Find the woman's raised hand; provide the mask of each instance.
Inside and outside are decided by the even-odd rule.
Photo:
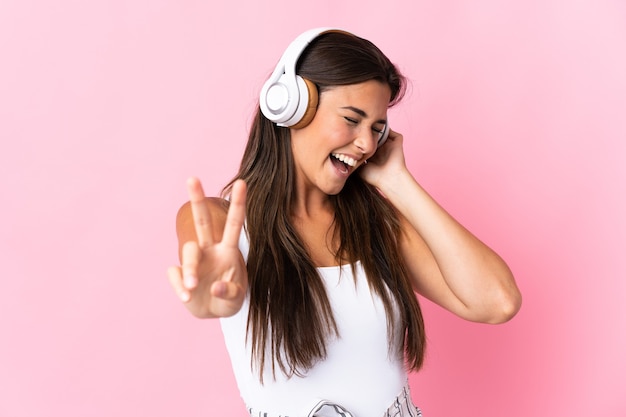
[[[385,179],[393,178],[400,173],[407,170],[405,162],[403,147],[403,135],[390,129],[389,137],[385,143],[376,151],[372,157],[368,159],[367,164],[362,166],[358,173],[365,181],[375,186],[380,188]]]
[[[181,209],[177,223],[180,246],[181,266],[173,266],[168,269],[169,282],[191,313],[198,317],[225,317],[235,314],[241,308],[247,289],[247,272],[245,262],[238,246],[239,238],[245,218],[246,184],[241,180],[236,181],[233,185],[227,214],[221,205],[205,197],[200,181],[196,178],[190,178],[187,183],[190,202]]]

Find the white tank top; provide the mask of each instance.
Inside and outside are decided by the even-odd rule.
[[[232,317],[220,319],[222,329],[241,397],[248,408],[263,411],[269,417],[289,416],[294,417],[306,416],[311,408],[320,400],[327,400],[340,405],[351,412],[356,417],[381,417],[408,381],[403,359],[396,349],[389,350],[386,316],[384,306],[379,297],[370,291],[361,262],[356,262],[356,283],[354,282],[351,265],[317,268],[325,284],[340,335],[327,341],[327,359],[318,363],[303,376],[286,377],[277,366],[275,378],[272,374],[271,358],[266,362],[263,384],[259,381],[258,367],[251,369],[251,346],[246,341],[246,331],[249,303],[248,297],[239,312]],[[246,261],[250,244],[246,234],[243,230],[238,244]]]

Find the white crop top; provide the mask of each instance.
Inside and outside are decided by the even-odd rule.
[[[357,261],[356,286],[350,265],[317,268],[326,286],[339,332],[339,337],[330,339],[327,346],[327,359],[319,362],[302,377],[294,376],[287,378],[277,366],[275,379],[272,374],[271,357],[266,364],[263,385],[259,381],[258,367],[251,368],[251,343],[246,344],[246,331],[249,303],[248,297],[239,312],[232,317],[220,319],[222,329],[241,397],[248,408],[263,411],[269,417],[289,416],[294,417],[306,416],[312,406],[319,400],[327,400],[340,405],[351,412],[356,417],[381,417],[407,382],[403,358],[394,350],[389,351],[386,316],[383,304],[379,297],[371,292],[362,265]],[[249,245],[246,233],[243,229],[238,246],[247,261]]]

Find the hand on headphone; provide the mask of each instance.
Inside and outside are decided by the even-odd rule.
[[[403,135],[390,129],[388,137],[384,144],[379,146],[375,153],[358,172],[361,177],[367,182],[379,188],[383,188],[383,180],[388,179],[393,180],[394,177],[400,173],[407,170],[404,156],[403,145]]]

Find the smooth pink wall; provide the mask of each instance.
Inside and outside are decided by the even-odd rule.
[[[0,268],[0,417],[45,416],[244,416],[217,322],[193,320],[179,303],[166,282],[165,268],[177,260],[173,218],[185,195],[184,178],[198,174],[214,195],[236,170],[259,87],[290,38],[314,26],[340,26],[375,41],[414,83],[410,97],[390,114],[395,128],[405,133],[407,158],[414,174],[447,209],[508,260],[524,294],[524,308],[511,323],[495,327],[464,322],[424,301],[430,347],[425,370],[411,377],[414,397],[429,417],[472,415],[495,417],[588,415],[614,417],[626,415],[626,316],[623,306],[626,284],[624,257],[626,229],[626,5],[618,0],[496,2],[490,1],[322,1],[300,5],[292,1],[241,2],[121,1],[69,1],[3,0],[0,4]]]

